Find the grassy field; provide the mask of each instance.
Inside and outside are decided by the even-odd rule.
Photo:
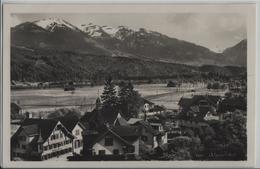
[[[37,89],[15,90],[11,90],[11,101],[17,103],[26,111],[34,112],[51,110],[65,107],[69,108],[74,107],[83,107],[91,109],[93,106],[97,97],[101,95],[103,90],[103,86],[95,86],[93,87],[89,87],[77,88],[74,92],[66,91],[61,88],[49,89]],[[144,84],[140,85],[135,85],[135,89],[145,98],[159,105],[162,105],[169,109],[177,109],[177,104],[180,98],[185,95],[196,94],[202,94],[208,92],[202,84],[197,84],[195,87],[190,84],[185,84],[178,89],[173,87],[173,88],[166,87],[166,84]],[[195,88],[195,93],[190,91]]]

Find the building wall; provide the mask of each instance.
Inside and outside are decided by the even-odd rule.
[[[45,160],[51,158],[56,157],[60,155],[72,152],[72,139],[68,138],[62,130],[57,128],[58,125],[62,125],[59,121],[53,131],[49,137],[44,143],[43,145],[42,160]],[[54,134],[56,136],[55,139],[53,138]]]
[[[112,136],[113,140],[113,145],[111,146],[105,146],[105,137],[103,138],[99,141],[93,145],[93,154],[95,155],[99,155],[99,151],[101,150],[105,150],[105,155],[111,155],[113,154],[113,150],[117,149],[119,150],[119,154],[124,154],[123,149],[121,141],[120,141],[115,137],[111,135],[108,136]]]
[[[72,131],[72,133],[76,138],[75,137],[72,144],[73,148],[73,152],[79,154],[81,153],[81,150],[83,150],[83,139],[82,135],[83,129],[78,125],[80,124],[77,124]]]
[[[144,143],[146,144],[146,146],[152,149],[154,146],[154,138],[153,134],[146,130],[148,129],[144,128],[143,127],[142,132],[141,140],[145,142]],[[144,140],[143,137],[146,137],[147,139],[148,140]]]
[[[28,149],[29,140],[30,140],[29,138],[24,131],[21,131],[19,135],[18,136],[18,144],[14,145],[12,145],[12,151],[13,157],[21,157],[25,156]],[[19,139],[21,138],[23,137],[23,139]]]
[[[132,143],[134,144],[132,144],[135,148],[134,154],[137,155],[139,155],[140,149],[140,141],[138,138],[137,140]]]
[[[168,142],[167,140],[168,140],[166,131],[165,133],[161,138],[159,141],[159,144],[156,138],[155,136],[154,139],[154,147],[160,146],[158,145],[161,144],[159,145],[164,144]],[[150,123],[151,126],[156,130],[160,132],[164,132],[163,125],[160,123]]]

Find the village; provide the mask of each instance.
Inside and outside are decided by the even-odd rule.
[[[118,92],[110,77],[105,82],[103,92],[101,96],[97,98],[94,108],[81,116],[77,115],[71,111],[63,116],[55,116],[47,118],[39,117],[33,117],[30,112],[26,112],[16,103],[11,103],[11,126],[13,129],[11,135],[11,159],[16,161],[31,160],[39,161],[50,160],[91,161],[95,161],[154,160],[231,160],[242,160],[246,158],[241,151],[246,152],[246,87],[242,81],[237,81],[224,87],[226,91],[224,95],[218,95],[202,94],[194,92],[188,96],[182,96],[178,102],[178,108],[174,110],[168,110],[164,106],[156,104],[142,97],[134,88],[133,83],[122,81],[118,86]],[[220,90],[212,88],[213,85],[209,84],[206,90]]]

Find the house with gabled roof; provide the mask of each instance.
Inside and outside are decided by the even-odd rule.
[[[179,102],[180,110],[180,114],[183,115],[184,115],[189,119],[200,121],[207,119],[209,119],[208,116],[212,114],[213,115],[217,115],[217,111],[221,98],[220,96],[208,95],[195,95],[192,97],[182,97]]]
[[[130,154],[135,155],[139,155],[139,139],[141,135],[141,130],[143,130],[139,127],[133,126],[115,126],[111,128],[108,127],[107,130],[102,133],[96,138],[92,147],[92,150],[93,156],[100,155],[98,156],[111,155],[126,155]]]
[[[157,144],[157,137],[159,136],[160,132],[154,129],[153,128],[148,121],[146,121],[142,119],[135,118],[131,118],[128,120],[128,124],[131,126],[140,126],[142,128],[141,141],[146,145],[148,149],[153,149]]]
[[[82,134],[85,129],[85,126],[80,122],[78,117],[76,116],[66,116],[68,117],[64,117],[53,119],[60,121],[66,128],[69,132],[73,134],[74,138],[72,144],[72,152],[78,154],[80,154],[83,149],[83,138]]]
[[[11,138],[11,157],[12,159],[17,157],[22,158],[25,160],[45,160],[56,157],[68,153],[72,151],[72,142],[74,138],[73,134],[68,130],[66,128],[60,121],[47,119],[25,119],[22,123],[20,127],[16,132]]]

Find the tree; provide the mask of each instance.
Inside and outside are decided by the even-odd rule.
[[[118,101],[115,88],[114,84],[112,83],[112,79],[113,78],[109,77],[105,80],[105,84],[103,92],[101,96],[102,104],[102,109],[105,110],[107,109],[112,110],[116,110],[116,109],[118,105]]]
[[[131,82],[127,83],[126,83],[122,81],[119,85],[118,99],[119,104],[119,108],[122,113],[125,117],[125,118],[129,118],[137,116],[137,114],[141,105],[142,105],[142,100],[140,94],[136,91],[135,91],[133,86]]]

